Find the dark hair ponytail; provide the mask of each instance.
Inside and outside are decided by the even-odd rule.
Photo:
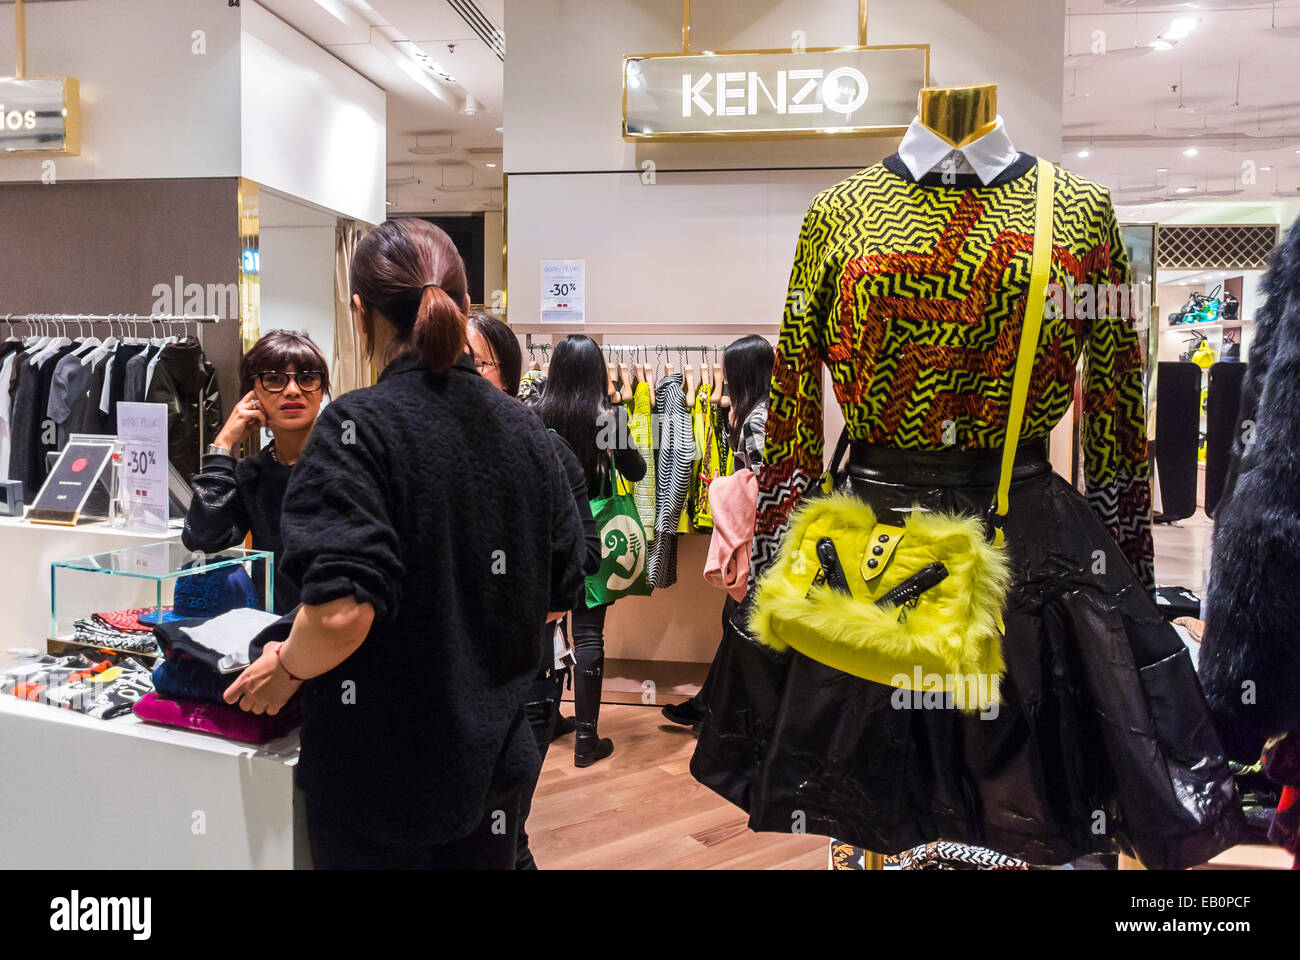
[[[447,233],[429,222],[416,219],[388,220],[366,235],[356,248],[349,274],[350,291],[361,299],[367,354],[372,356],[375,342],[374,313],[384,316],[395,328],[395,337],[381,363],[385,364],[404,352],[417,351],[432,371],[443,372],[450,368],[466,348],[467,281],[464,262]]]
[[[442,372],[450,368],[466,348],[466,316],[442,287],[436,284],[430,284],[424,287],[412,333],[412,339],[428,367],[435,372]]]

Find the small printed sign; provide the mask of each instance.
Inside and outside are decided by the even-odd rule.
[[[118,435],[123,444],[122,459],[119,476],[119,493],[128,529],[147,531],[167,530],[169,517],[167,480],[168,468],[167,408],[166,404],[122,402],[118,406]]]
[[[580,324],[584,322],[585,260],[543,260],[541,275],[542,281],[541,322]]]

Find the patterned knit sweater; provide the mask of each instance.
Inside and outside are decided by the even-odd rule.
[[[822,365],[827,366],[852,439],[869,445],[928,450],[1002,447],[1029,277],[1037,174],[1033,156],[1024,155],[987,188],[967,177],[946,185],[933,175],[916,184],[896,156],[864,170],[817,195],[806,214],[800,234],[774,366],[753,563],[760,570],[772,561],[793,509],[823,471]],[[1056,170],[1051,284],[1026,407],[1022,439],[1046,438],[1073,400],[1077,361],[1083,357],[1082,427],[1087,499],[1145,585],[1153,586],[1150,506],[1141,351],[1129,304],[1107,299],[1128,277],[1128,263],[1107,189],[1066,171]]]

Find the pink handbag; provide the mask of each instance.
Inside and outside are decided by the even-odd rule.
[[[757,479],[751,470],[742,468],[733,474],[714,478],[709,486],[708,492],[713,528],[704,573],[707,582],[726,591],[737,601],[742,600],[747,592],[750,557],[753,539],[757,501]]]

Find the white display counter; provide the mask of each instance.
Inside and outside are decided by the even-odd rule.
[[[33,647],[44,652],[50,625],[50,566],[53,562],[147,543],[180,538],[180,528],[162,532],[134,533],[102,523],[71,527],[32,524],[24,520],[0,517],[0,598],[0,658],[5,649],[13,647]]]
[[[65,709],[0,696],[0,869],[27,868],[92,869],[209,869],[288,868],[310,866],[301,801],[291,781],[298,754],[297,734],[257,747],[189,731],[146,724],[131,714],[104,722]]]

